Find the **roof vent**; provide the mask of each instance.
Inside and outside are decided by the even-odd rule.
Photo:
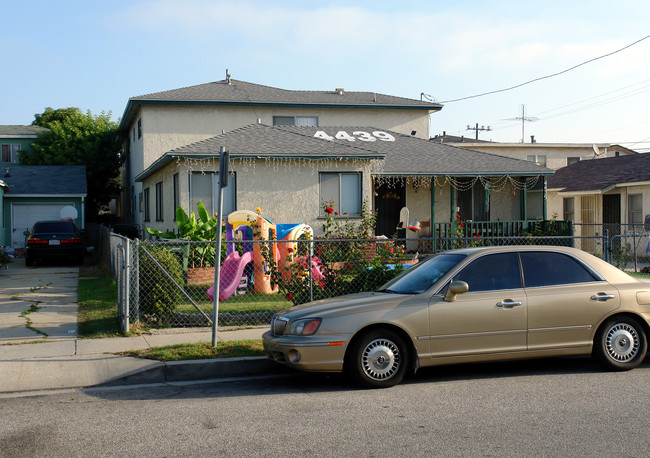
[[[229,69],[226,69],[226,82],[227,84],[231,84],[231,74],[229,73]]]
[[[335,91],[336,92],[340,95],[343,95],[344,91],[344,88],[336,88]]]

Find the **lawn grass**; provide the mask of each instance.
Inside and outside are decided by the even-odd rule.
[[[244,295],[234,295],[226,301],[219,301],[219,311],[226,313],[253,313],[282,310],[295,305],[282,294],[277,293],[273,294],[260,294],[252,292]],[[188,287],[188,292],[200,308],[207,313],[213,311],[213,301],[210,301],[205,294],[208,287],[203,288],[194,286]],[[196,310],[190,303],[180,304],[174,310],[178,312],[191,313],[196,313]]]
[[[264,352],[261,340],[241,340],[237,341],[219,341],[215,349],[210,342],[203,342],[171,345],[124,352],[118,353],[119,355],[150,359],[162,361],[173,361],[238,357],[255,356],[264,356]]]
[[[78,286],[78,336],[81,338],[98,338],[122,336],[125,335],[121,330],[119,324],[117,304],[117,289],[115,281],[108,275],[99,278],[79,279]]]

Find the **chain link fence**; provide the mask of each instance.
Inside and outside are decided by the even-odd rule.
[[[602,235],[577,236],[459,237],[400,239],[305,239],[289,241],[261,241],[255,240],[222,242],[219,287],[214,286],[215,242],[193,242],[181,240],[133,240],[114,233],[108,234],[106,248],[109,254],[110,271],[118,286],[119,315],[122,329],[126,331],[134,328],[193,327],[211,327],[216,294],[218,298],[218,327],[267,326],[275,312],[302,303],[352,293],[375,290],[392,278],[433,253],[463,247],[517,245],[541,245],[572,246],[594,254],[621,268],[630,269],[648,263],[649,234],[618,234],[610,238],[606,232]]]

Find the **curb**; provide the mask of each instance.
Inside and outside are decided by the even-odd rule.
[[[153,366],[94,386],[119,386],[123,385],[157,383],[178,382],[236,377],[278,375],[287,374],[294,372],[290,369],[268,360],[266,356],[250,357],[214,359],[183,361],[159,362]]]

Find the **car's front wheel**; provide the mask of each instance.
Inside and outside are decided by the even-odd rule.
[[[638,366],[644,360],[647,350],[647,339],[643,328],[635,319],[628,317],[615,317],[606,322],[596,337],[594,344],[594,356],[598,362],[607,369],[612,370],[623,371],[632,369]]]
[[[354,341],[346,362],[346,371],[355,381],[366,387],[379,388],[391,387],[400,383],[403,379],[408,369],[409,363],[409,348],[402,337],[390,330],[373,330],[365,333]]]

